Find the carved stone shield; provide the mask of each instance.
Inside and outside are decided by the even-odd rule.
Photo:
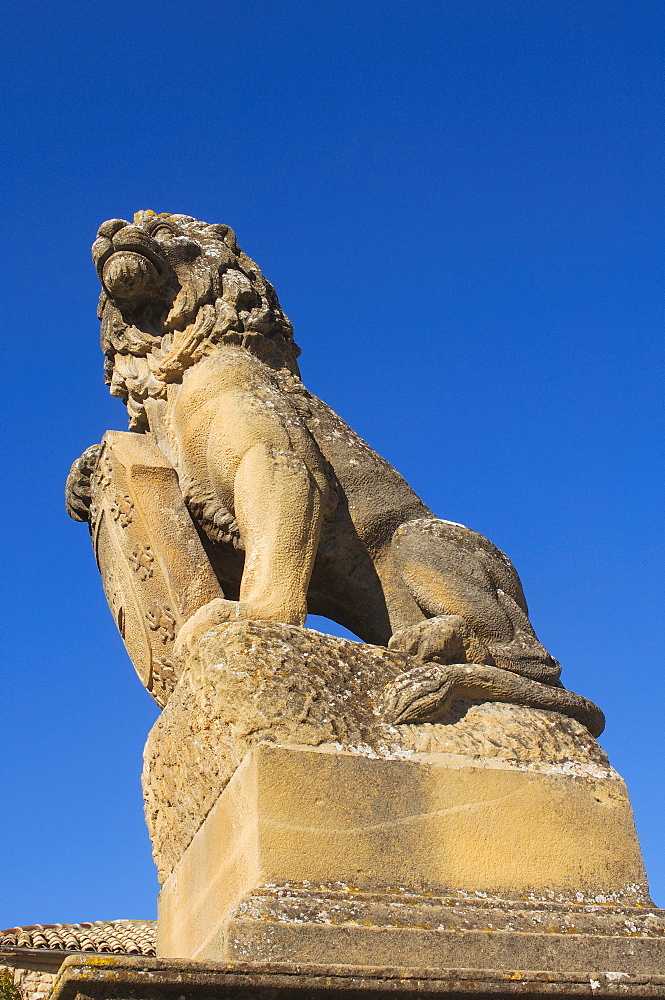
[[[177,679],[172,647],[181,625],[199,608],[212,599],[224,597],[183,500],[175,470],[150,434],[110,431],[104,435],[99,461],[93,478],[90,525],[93,545],[108,602],[130,657],[141,680],[161,707],[165,705]]]

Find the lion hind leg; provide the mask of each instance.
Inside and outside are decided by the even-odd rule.
[[[529,707],[554,711],[575,719],[584,725],[595,738],[604,730],[605,718],[599,707],[589,700],[566,689],[541,683],[497,667],[481,664],[442,664],[426,663],[415,667],[399,676],[384,689],[383,706],[386,720],[394,725],[398,724],[441,721],[454,702],[463,699],[507,702]]]
[[[403,581],[422,610],[430,617],[457,616],[463,618],[469,628],[484,639],[509,640],[513,631],[509,616],[497,600],[496,587],[486,564],[485,554],[473,543],[475,534],[464,528],[431,518],[408,522],[396,530],[392,540],[392,554]]]
[[[404,583],[420,607],[431,618],[410,630],[418,629],[418,649],[413,651],[421,660],[432,659],[450,663],[455,661],[444,649],[436,651],[436,638],[441,629],[439,623],[452,617],[464,620],[459,629],[465,652],[458,660],[500,666],[544,683],[557,684],[561,668],[538,640],[528,619],[520,581],[510,561],[484,537],[462,526],[431,518],[406,522],[394,533],[391,551]],[[395,648],[405,648],[404,642],[413,645],[414,637],[404,635],[402,629],[395,637]]]

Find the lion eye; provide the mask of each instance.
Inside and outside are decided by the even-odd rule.
[[[174,238],[175,235],[171,228],[167,226],[162,225],[157,227],[153,230],[151,234],[152,238],[156,238],[161,240],[170,239]]]

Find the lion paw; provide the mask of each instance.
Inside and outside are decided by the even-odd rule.
[[[79,521],[89,521],[90,517],[91,493],[91,481],[97,466],[101,452],[102,445],[96,444],[89,447],[73,464],[67,479],[65,489],[65,500],[67,512],[72,519]]]
[[[215,598],[197,610],[184,624],[179,631],[174,646],[173,654],[177,662],[184,666],[185,662],[204,634],[219,625],[237,618],[238,603],[220,598]]]
[[[465,646],[468,633],[468,626],[462,617],[455,615],[446,615],[425,620],[415,625],[395,631],[388,644],[388,648],[405,652],[422,662],[435,661],[442,663],[452,663],[466,660]]]

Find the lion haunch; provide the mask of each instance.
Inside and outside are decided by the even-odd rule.
[[[385,691],[384,710],[391,722],[434,721],[458,698],[494,699],[556,710],[580,719],[596,735],[604,726],[599,708],[560,686],[560,667],[538,640],[531,625],[519,577],[509,559],[481,535],[461,525],[437,519],[400,476],[300,381],[293,331],[274,290],[255,263],[241,251],[230,227],[203,223],[187,216],[142,212],[130,223],[117,219],[102,224],[92,254],[103,288],[99,306],[106,377],[112,393],[126,402],[133,432],[150,432],[177,472],[178,482],[224,596],[201,607],[180,629],[178,645],[190,646],[211,623],[233,619],[270,620],[303,626],[308,612],[330,617],[368,642],[408,651],[418,664]],[[68,485],[70,512],[81,520],[87,515],[86,492],[94,452],[73,468]]]

